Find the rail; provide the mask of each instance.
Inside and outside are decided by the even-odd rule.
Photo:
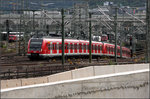
[[[12,79],[24,78],[37,77],[49,75],[58,73],[71,70],[85,67],[92,66],[97,66],[112,65],[119,64],[117,65],[124,64],[133,64],[136,62],[116,62],[118,63],[113,62],[99,61],[97,64],[96,62],[90,63],[79,63],[67,64],[63,66],[61,64],[57,64],[41,65],[29,66],[25,66],[21,68],[10,68],[4,71],[0,72],[0,78],[1,80]],[[95,61],[97,61],[96,59]],[[138,63],[140,63],[139,61]]]

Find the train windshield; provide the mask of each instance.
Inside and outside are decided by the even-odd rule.
[[[42,46],[43,39],[31,39],[30,44],[30,50],[36,51],[40,51]]]

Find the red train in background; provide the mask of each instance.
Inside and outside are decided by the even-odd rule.
[[[9,35],[9,42],[13,42],[18,40],[17,36],[15,35]]]
[[[61,39],[43,38],[31,38],[28,43],[27,56],[31,59],[38,58],[36,57],[48,58],[60,56],[62,55],[62,41]],[[79,40],[69,39],[65,39],[65,55],[68,56],[85,56],[89,55],[89,41],[85,40]],[[101,42],[98,42],[92,41],[92,55],[95,56],[113,56],[111,57],[115,56],[115,45],[113,44]],[[122,47],[122,57],[125,58],[130,58],[130,49],[126,48],[127,47]],[[120,46],[117,46],[117,57],[120,57]]]

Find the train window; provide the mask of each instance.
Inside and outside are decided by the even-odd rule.
[[[110,47],[110,54],[112,51],[112,47]]]
[[[67,48],[70,49],[70,44],[67,44]]]
[[[69,46],[67,45],[69,44],[66,44],[66,48],[67,50]]]
[[[74,50],[78,49],[78,45],[76,44],[74,44]]]
[[[74,47],[75,50],[77,50],[77,44],[75,44]]]
[[[59,44],[57,44],[57,50],[59,50]]]
[[[74,44],[72,44],[72,51],[74,48]]]
[[[64,46],[64,49],[66,49],[66,43]]]
[[[59,44],[59,50],[63,49],[62,48],[62,44]]]
[[[68,45],[66,43],[65,45],[65,49],[68,49]]]
[[[94,50],[94,45],[92,45],[92,50]]]
[[[84,50],[86,50],[86,45],[84,45]]]
[[[41,50],[43,39],[31,39],[30,44],[30,50],[39,51]]]
[[[102,51],[102,45],[100,45],[100,51]]]
[[[95,45],[95,50],[97,50],[97,45]]]
[[[115,53],[115,48],[113,48],[113,52]]]
[[[67,49],[69,49],[69,44],[67,44]]]
[[[100,50],[100,45],[98,45],[98,50]]]
[[[84,45],[82,43],[81,45],[82,47],[82,51],[84,49]]]
[[[47,44],[48,50],[50,50],[50,44]]]
[[[107,54],[109,51],[109,47],[107,47]]]
[[[120,52],[120,50],[118,48],[117,51],[118,55]]]
[[[79,43],[79,49],[83,48],[82,47],[81,43],[80,45]]]
[[[68,49],[71,49],[71,44],[68,44]]]
[[[84,44],[82,44],[82,50],[84,50]]]
[[[73,44],[70,44],[70,48],[72,51],[73,47]]]
[[[56,49],[55,48],[55,44],[52,45],[52,50]]]

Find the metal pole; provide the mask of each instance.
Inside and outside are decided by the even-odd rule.
[[[91,19],[92,15],[93,14],[89,13],[89,20],[90,18],[89,25],[89,63],[93,62],[92,61],[92,44],[91,35],[92,31],[91,26]]]
[[[2,32],[1,34],[2,30],[2,26],[0,26],[0,43],[2,40]],[[0,19],[1,21],[2,10],[0,8]],[[2,1],[0,1],[0,5],[2,8]],[[1,50],[0,53],[1,55]],[[1,45],[0,44],[0,46],[1,46]]]
[[[61,10],[62,18],[62,65],[64,65],[65,60],[64,49],[65,51],[64,46],[64,41],[65,37],[64,28],[64,9]]]
[[[148,42],[150,42],[150,0],[148,0]],[[150,64],[150,43],[148,43],[148,61]]]
[[[115,34],[115,62],[117,62],[117,15],[118,9],[119,8],[115,7],[115,13],[114,20],[115,32],[114,30]]]
[[[150,0],[147,0],[147,4],[146,15],[146,23],[147,21],[146,28],[146,56],[145,54],[146,58],[145,56],[146,62],[150,62],[150,46],[149,41],[150,43],[150,37],[149,39],[150,35]]]
[[[8,51],[8,47],[9,37],[9,20],[6,20],[6,25],[7,37],[7,49]]]
[[[33,32],[35,32],[35,26],[34,22],[35,16],[35,11],[33,9]],[[38,33],[37,36],[38,38]]]
[[[122,58],[122,37],[120,34],[120,58]],[[122,22],[124,25],[124,9],[123,12],[123,22]],[[123,30],[124,31],[122,27],[122,34],[123,36],[124,34],[124,33]]]
[[[21,48],[20,50],[21,46],[21,32],[22,24],[21,26],[22,22],[21,20],[22,16],[22,13],[21,15],[22,11],[20,11],[20,21],[19,34],[19,50],[18,48],[19,52],[18,50],[19,53],[17,54],[21,55]]]

